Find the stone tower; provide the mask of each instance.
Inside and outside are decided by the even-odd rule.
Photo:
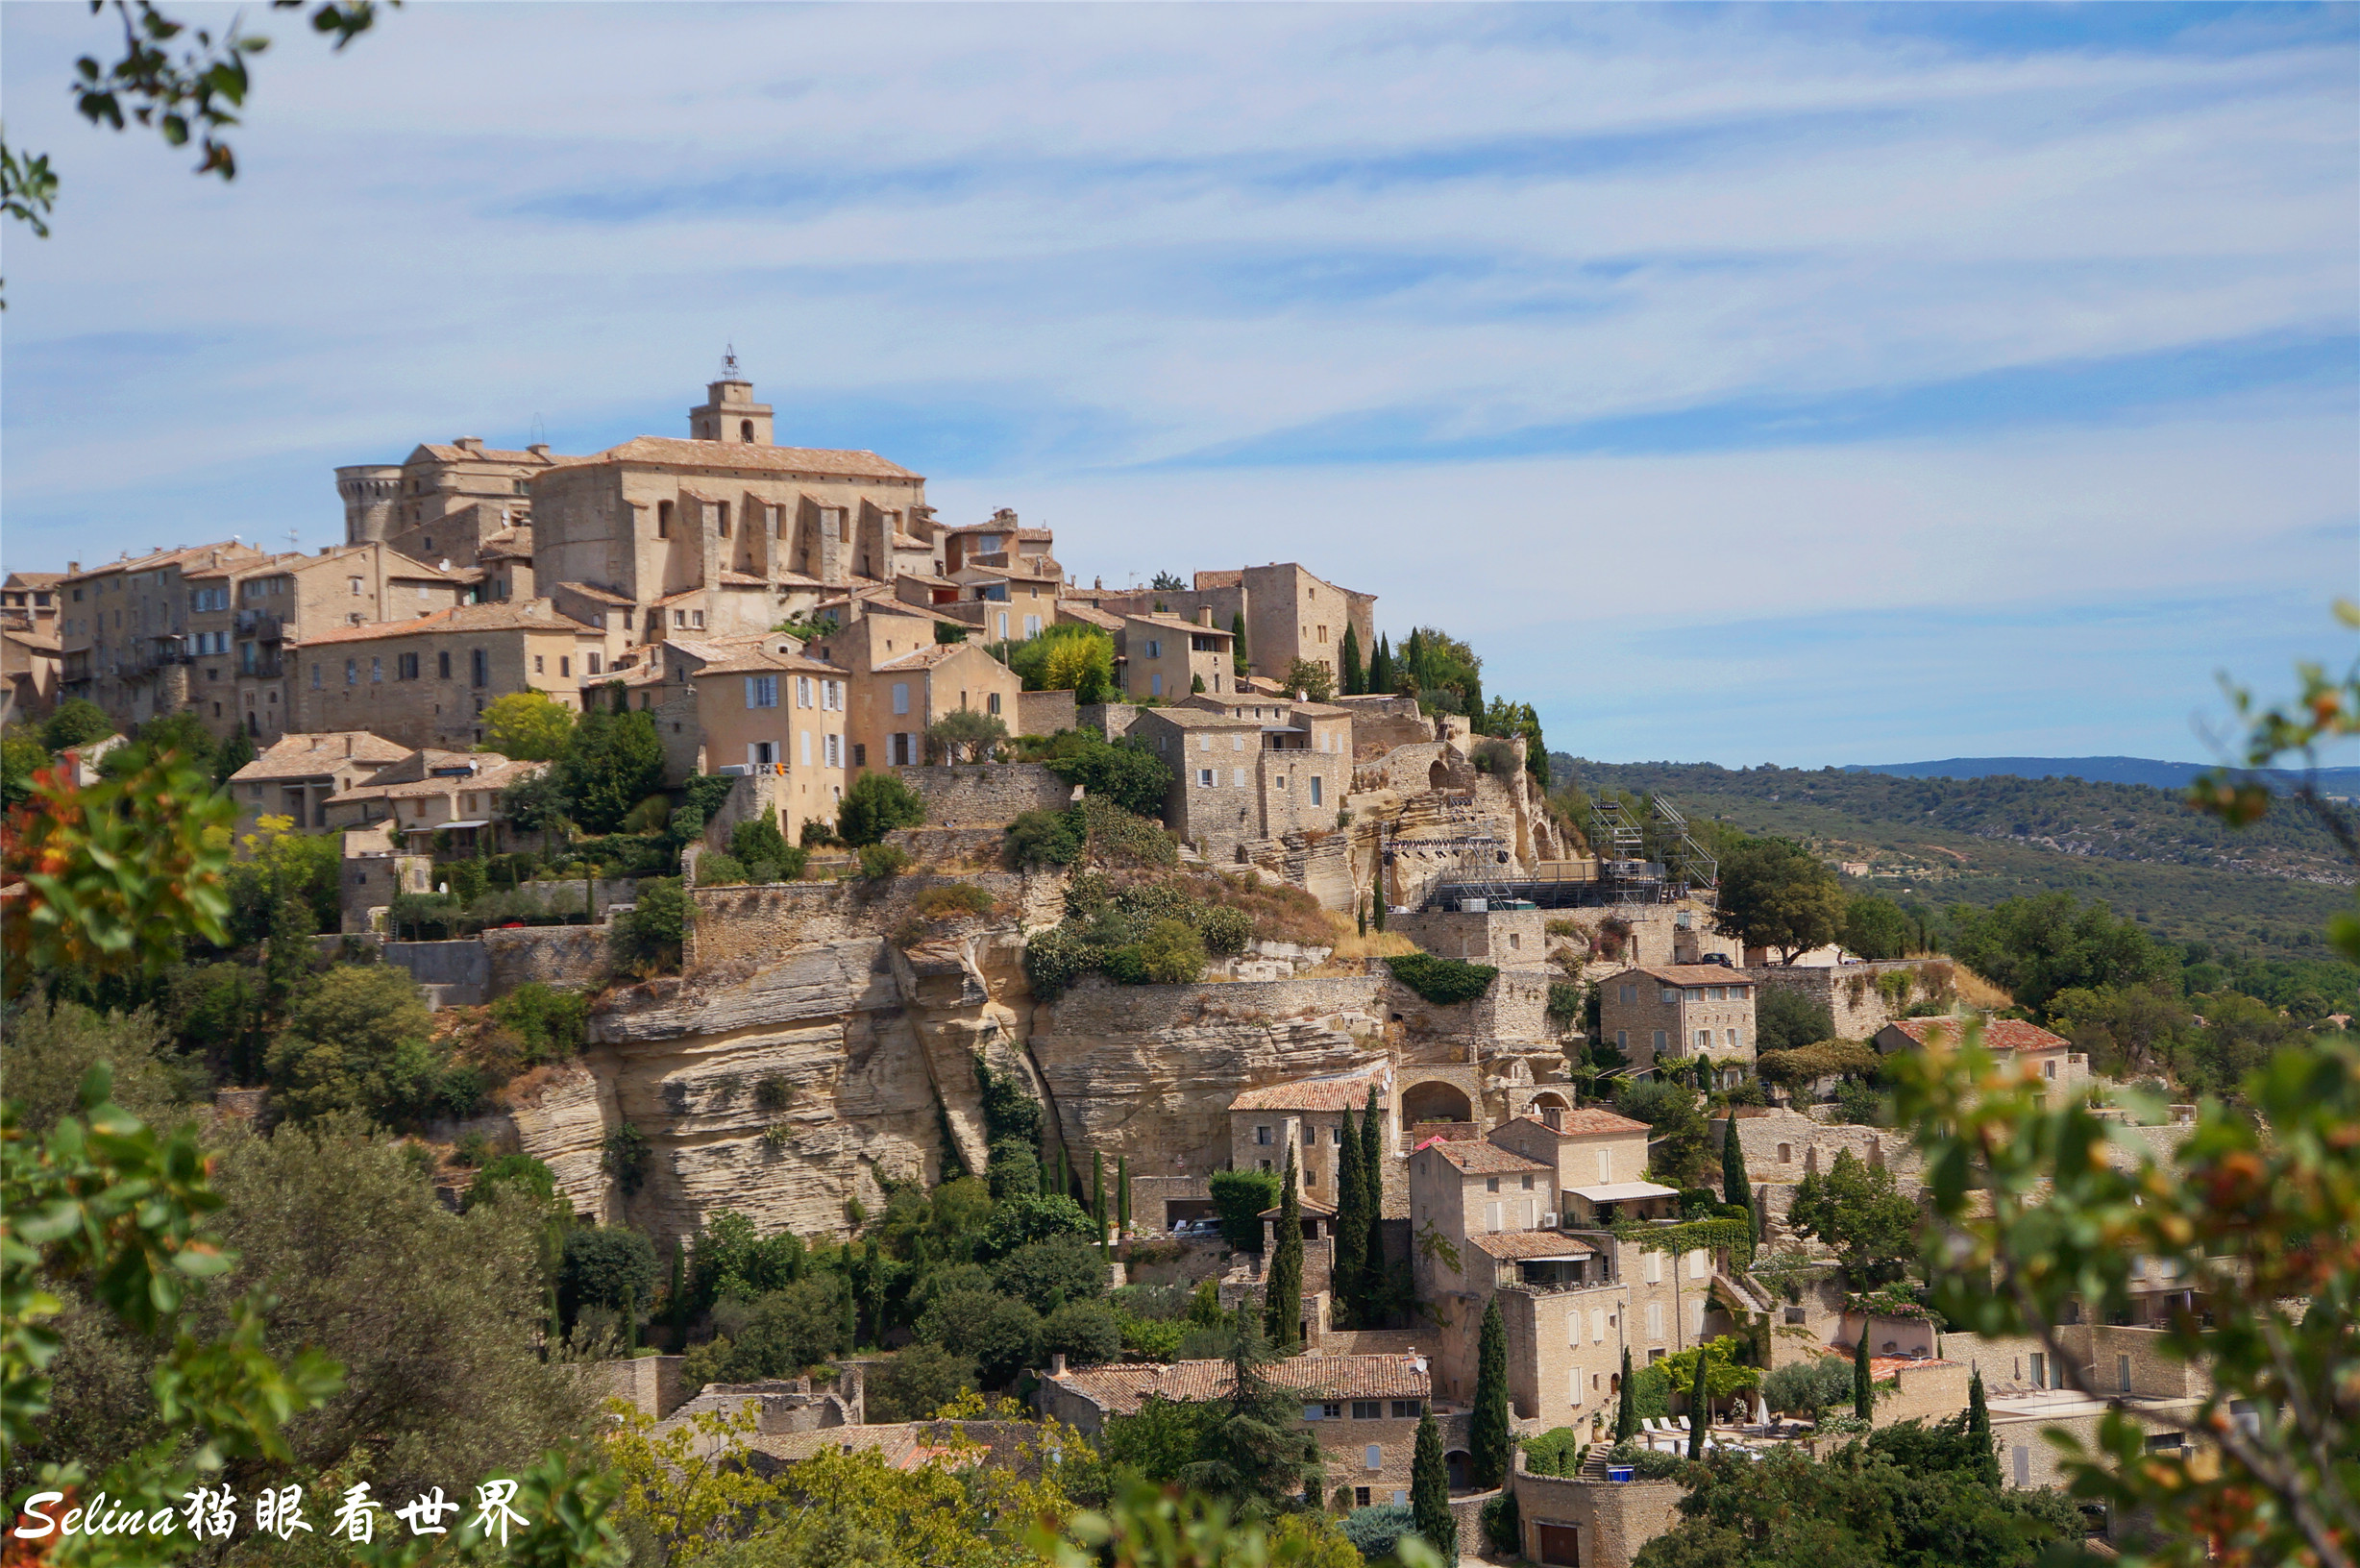
[[[336,486],[344,503],[347,545],[386,541],[394,530],[394,511],[404,470],[397,465],[356,465],[336,468]]]
[[[689,410],[690,439],[768,446],[773,444],[773,407],[753,402],[751,383],[741,378],[734,352],[724,356],[722,379],[708,384],[708,403]]]

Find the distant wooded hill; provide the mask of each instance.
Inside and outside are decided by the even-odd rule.
[[[1970,779],[2004,774],[2029,779],[2056,776],[2094,782],[2145,785],[2166,790],[2180,790],[2210,769],[2205,765],[2117,756],[2093,757],[1986,757],[1874,765],[1852,765],[1841,771],[1874,772],[1903,776]],[[2360,768],[2319,769],[2315,776],[2323,794],[2343,795],[2360,794]],[[2280,770],[2271,775],[2288,784],[2299,780],[2301,775]]]
[[[2176,794],[2146,785],[1998,774],[1968,778],[1902,776],[1883,772],[1759,768],[1733,771],[1708,764],[1603,764],[1556,753],[1551,758],[1555,782],[1598,791],[1664,792],[1692,819],[1720,821],[1746,833],[1795,838],[1844,868],[1852,884],[1935,908],[1962,902],[1980,906],[2057,888],[2102,900],[2168,941],[2215,943],[2277,958],[2325,958],[2321,933],[2330,913],[2350,907],[2352,872],[2331,835],[2299,806],[2280,806],[2253,828],[2238,832],[2186,808]]]

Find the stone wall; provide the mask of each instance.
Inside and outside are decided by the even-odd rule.
[[[924,798],[928,826],[1001,826],[1027,809],[1061,810],[1071,804],[1075,788],[1040,764],[1007,763],[895,768],[894,773]]]
[[[1941,959],[1909,959],[1822,968],[1761,966],[1748,971],[1758,985],[1791,992],[1830,1011],[1837,1039],[1867,1040],[1920,1001],[1946,1005],[1954,994],[1952,965]]]
[[[384,962],[406,968],[417,984],[433,990],[429,993],[440,1003],[476,1006],[490,1000],[490,964],[486,944],[473,937],[461,940],[433,942],[385,942],[381,949]]]
[[[1585,1479],[1535,1476],[1526,1469],[1526,1457],[1518,1450],[1511,1485],[1516,1496],[1525,1537],[1523,1556],[1539,1564],[1579,1562],[1583,1568],[1628,1568],[1643,1545],[1679,1524],[1678,1505],[1686,1492],[1678,1482],[1634,1481],[1620,1484]],[[1578,1556],[1549,1546],[1565,1538],[1554,1531],[1569,1531],[1578,1541]]]
[[[1074,692],[1068,691],[1024,691],[1019,695],[1014,734],[1046,736],[1078,727]]]
[[[1432,742],[1435,738],[1434,725],[1419,713],[1415,699],[1410,698],[1371,696],[1340,698],[1338,703],[1351,711],[1353,754],[1356,758],[1370,759],[1400,747]]]
[[[1735,1117],[1739,1142],[1744,1151],[1748,1176],[1756,1186],[1765,1215],[1778,1221],[1781,1232],[1796,1187],[1807,1174],[1829,1170],[1838,1151],[1849,1150],[1866,1164],[1890,1167],[1905,1191],[1921,1183],[1924,1160],[1905,1137],[1872,1128],[1822,1121],[1798,1112],[1780,1108],[1746,1108]],[[1714,1117],[1708,1123],[1711,1146],[1717,1148],[1725,1135],[1728,1117]]]
[[[1110,741],[1119,740],[1127,735],[1142,710],[1137,704],[1114,703],[1080,705],[1076,711],[1076,726],[1096,729]]]
[[[1536,909],[1466,913],[1455,910],[1414,913],[1389,917],[1388,930],[1407,938],[1431,954],[1495,966],[1538,966],[1545,962],[1547,912]]]
[[[529,927],[487,930],[479,938],[487,959],[487,999],[497,999],[532,981],[573,991],[601,987],[610,975],[610,926],[601,925]]]
[[[684,1403],[681,1379],[682,1356],[644,1356],[587,1363],[575,1363],[570,1367],[596,1400],[621,1399],[637,1411],[659,1420],[668,1417]]]

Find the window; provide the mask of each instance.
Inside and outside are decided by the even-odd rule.
[[[1364,1452],[1364,1468],[1370,1471],[1377,1471],[1383,1468],[1382,1451],[1380,1445],[1368,1444]]]
[[[855,743],[851,747],[852,756],[851,760],[854,767],[866,767],[866,748],[865,744]]]
[[[808,767],[813,761],[812,731],[804,730],[800,732],[800,760],[802,765]]]
[[[1628,1031],[1616,1031],[1616,1039],[1617,1048],[1627,1054],[1629,1039]]]
[[[1663,1254],[1654,1251],[1647,1251],[1645,1255],[1644,1275],[1645,1283],[1652,1285],[1661,1283]]]
[[[2044,1388],[2048,1386],[2046,1379],[2046,1356],[2042,1353],[2032,1353],[2029,1357],[2029,1382],[2034,1388]]]
[[[1494,1201],[1486,1206],[1486,1229],[1490,1232],[1498,1232],[1501,1228],[1501,1205]]]
[[[658,538],[670,538],[672,529],[674,502],[660,500],[657,503],[656,520],[656,532]]]
[[[726,538],[731,537],[729,510],[728,503],[723,502],[716,505],[717,531],[720,537]]]
[[[1695,1032],[1695,1041],[1697,1049],[1701,1052],[1709,1049],[1712,1043],[1712,1032],[1709,1029],[1700,1029]]]
[[[777,707],[777,681],[774,675],[753,675],[745,678],[746,706],[750,709]]]
[[[1322,781],[1318,775],[1313,775],[1309,781],[1311,804],[1315,807],[1321,806],[1323,797]]]
[[[1160,697],[1163,693],[1163,675],[1159,673],[1150,673],[1150,695]]]
[[[1634,985],[1625,985],[1620,988],[1620,1001],[1625,1004],[1636,1004],[1637,987]]]
[[[2044,1069],[2044,1075],[2047,1079],[2053,1080],[2057,1078],[2057,1065],[2055,1061],[2052,1060],[2043,1064]]]
[[[1255,1141],[1257,1145],[1269,1145],[1272,1140],[1272,1129],[1266,1125],[1258,1125],[1255,1129]]]
[[[1590,1311],[1590,1330],[1592,1342],[1603,1342],[1605,1337],[1606,1316],[1604,1310],[1593,1308]]]
[[[1421,1402],[1414,1399],[1397,1400],[1390,1401],[1389,1410],[1390,1416],[1395,1419],[1417,1419],[1421,1413]]]
[[[1652,1042],[1655,1050],[1659,1055],[1666,1054],[1668,1037],[1666,1031],[1660,1029],[1653,1031]]]
[[[2126,1355],[2118,1355],[2118,1391],[2126,1395],[2132,1391],[2132,1376],[2131,1358]]]
[[[1037,615],[1027,615],[1023,621],[1025,636],[1027,640],[1040,636],[1042,628],[1042,618]]]
[[[419,678],[420,667],[419,655],[415,653],[405,653],[397,656],[396,678],[400,680],[414,680]]]
[[[909,685],[905,682],[895,682],[892,686],[892,712],[897,716],[906,715],[910,712]]]
[[[1807,1322],[1807,1309],[1799,1306],[1784,1308],[1784,1319],[1787,1324],[1802,1325]]]
[[[1662,1315],[1662,1305],[1659,1303],[1652,1303],[1647,1307],[1646,1325],[1646,1332],[1648,1339],[1659,1340],[1663,1339]]]
[[[1675,1006],[1679,1000],[1679,993],[1675,989],[1666,987],[1660,989],[1659,1001],[1662,1006]]]
[[[1003,611],[998,613],[996,618],[998,640],[1007,641],[1009,637],[1009,614]]]
[[[1242,769],[1232,769],[1232,787],[1244,787],[1245,781]]]
[[[911,759],[911,738],[909,732],[895,732],[891,737],[890,748],[891,766],[908,766]]]
[[[1000,716],[1002,712],[1002,698],[1001,694],[995,692],[987,695],[987,712],[992,716]]]
[[[360,597],[363,592],[363,579],[358,576],[348,577],[349,590],[351,597]],[[274,580],[271,586],[271,591],[276,594],[278,587],[278,583]]]
[[[1497,1192],[1500,1188],[1498,1177],[1486,1178],[1486,1191],[1490,1192]]]
[[[776,759],[774,743],[763,741],[748,743],[749,764],[767,769],[774,765]]]
[[[691,625],[696,628],[702,628],[704,625],[704,612],[701,609],[691,610]]]
[[[797,707],[808,710],[812,705],[812,682],[809,676],[798,676],[797,681]]]
[[[345,662],[345,678],[348,685],[357,684],[358,673],[357,660],[348,658]]]
[[[1687,1253],[1688,1268],[1689,1279],[1704,1279],[1709,1271],[1709,1250],[1700,1248]]]
[[[1342,1129],[1340,1124],[1330,1129],[1330,1142],[1332,1146],[1340,1146],[1342,1141]]]
[[[484,649],[471,649],[471,686],[483,687],[488,685],[488,653]]]
[[[1580,1368],[1572,1368],[1569,1374],[1569,1386],[1568,1403],[1576,1408],[1583,1404],[1585,1395],[1584,1376]]]
[[[1149,659],[1156,659],[1161,657],[1160,641],[1155,639],[1150,639],[1147,644],[1147,655]]]
[[[1612,1154],[1610,1149],[1602,1148],[1596,1151],[1597,1168],[1597,1181],[1602,1184],[1610,1183],[1612,1179],[1611,1174]]]
[[[1357,1420],[1371,1419],[1382,1419],[1384,1414],[1382,1402],[1374,1400],[1357,1400],[1352,1402],[1352,1418]]]
[[[1371,1506],[1371,1489],[1364,1486],[1353,1488],[1354,1503],[1357,1507],[1365,1507]],[[2020,1449],[2019,1453],[2025,1452]]]
[[[536,653],[533,657],[533,670],[536,674],[545,673],[545,656]]]
[[[1528,1191],[1533,1190],[1535,1185],[1533,1175],[1526,1174],[1521,1177],[1521,1188]]]
[[[1790,1143],[1782,1142],[1777,1145],[1777,1159],[1781,1164],[1792,1163],[1792,1147]]]
[[[843,766],[842,735],[838,733],[828,733],[824,739],[825,767],[838,768]]]
[[[324,669],[322,665],[314,663],[311,669],[311,689],[318,690],[322,688]]]
[[[451,656],[448,650],[438,652],[437,658],[438,678],[448,680],[451,676]]]
[[[559,674],[561,677],[570,676],[571,657],[560,655],[559,660]]]
[[[602,673],[602,656],[597,652],[592,652],[586,655],[587,661],[586,669],[588,674],[592,675],[597,675]]]
[[[1217,786],[1216,771],[1211,769],[1203,769],[1198,771],[1197,777],[1199,788],[1212,788]]]

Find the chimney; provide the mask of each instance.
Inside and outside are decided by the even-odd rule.
[[[550,455],[551,448],[548,443],[531,443],[525,450],[538,456],[546,458]]]
[[[1052,1378],[1063,1378],[1067,1373],[1067,1356],[1062,1352],[1051,1352],[1048,1375]]]
[[[1208,628],[1214,626],[1214,610],[1209,606],[1200,606],[1197,613],[1197,624]]]
[[[345,754],[348,758],[353,755],[355,743],[353,735],[348,732],[344,738],[344,747]]]
[[[481,453],[484,443],[481,437],[459,437],[455,439],[453,445],[471,453]]]
[[[1545,1107],[1541,1113],[1544,1125],[1553,1130],[1562,1131],[1563,1114],[1561,1108],[1554,1107]]]
[[[68,575],[75,575],[81,573],[81,563],[78,561],[68,561]]]

